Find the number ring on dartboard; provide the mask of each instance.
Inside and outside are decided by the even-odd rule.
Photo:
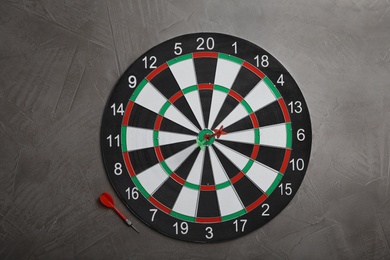
[[[221,34],[200,33],[177,37],[158,46],[139,58],[122,77],[112,94],[106,108],[102,126],[102,153],[109,179],[126,206],[145,223],[163,234],[183,240],[198,242],[215,242],[242,236],[262,226],[284,209],[297,191],[305,173],[310,154],[311,138],[310,120],[306,104],[295,82],[281,64],[259,47],[239,38]],[[165,55],[166,60],[161,63],[155,53],[164,53],[165,46],[174,48],[173,55]],[[244,51],[240,52],[239,45]]]

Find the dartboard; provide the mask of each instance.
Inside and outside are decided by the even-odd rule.
[[[308,166],[311,147],[311,125],[307,105],[297,84],[287,70],[269,53],[249,41],[228,35],[216,33],[197,33],[180,36],[164,42],[146,52],[129,67],[114,88],[104,110],[101,129],[101,148],[106,172],[117,194],[134,215],[158,232],[177,239],[196,242],[214,242],[237,238],[261,227],[275,217],[286,207],[298,190]]]

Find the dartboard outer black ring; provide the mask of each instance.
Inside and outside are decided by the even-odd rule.
[[[296,82],[282,64],[260,47],[246,40],[233,36],[217,33],[195,33],[176,37],[160,44],[143,54],[129,67],[116,84],[105,106],[101,128],[101,147],[104,166],[110,181],[118,195],[130,211],[148,226],[165,235],[181,240],[204,243],[223,241],[243,236],[261,227],[279,214],[289,203],[297,192],[305,175],[309,163],[312,139],[310,117],[306,102]]]

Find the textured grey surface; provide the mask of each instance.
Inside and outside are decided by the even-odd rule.
[[[360,0],[326,1],[316,0],[228,1],[206,0],[198,1],[68,0],[10,0],[0,2],[0,259],[279,259],[390,259],[390,178],[389,174],[390,120],[390,5],[388,0]],[[129,213],[122,204],[118,205],[132,220],[141,233],[137,234],[113,213],[96,203],[101,191],[113,192],[102,165],[99,143],[99,129],[104,106],[110,92],[122,72],[138,57],[152,46],[177,35],[203,31],[227,33],[250,40],[270,52],[288,69],[300,86],[311,112],[313,135],[312,157],[305,179],[296,197],[280,215],[264,227],[244,237],[224,243],[202,245],[177,241],[154,232]]]

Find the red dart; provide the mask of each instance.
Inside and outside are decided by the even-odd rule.
[[[207,140],[209,140],[214,137],[220,138],[221,135],[225,135],[228,133],[224,131],[223,130],[223,125],[218,129],[214,129],[214,133],[210,135],[211,134],[207,134],[203,137]]]
[[[138,233],[140,232],[134,227],[134,226],[131,221],[124,216],[115,206],[114,200],[110,194],[106,192],[105,192],[101,194],[99,198],[102,204],[107,207],[110,208],[114,209],[115,212],[124,220],[126,224],[130,226]]]
[[[224,131],[223,130],[223,125],[220,125],[222,126],[218,129],[214,129],[214,133],[217,137],[218,138],[222,135],[228,134]]]

